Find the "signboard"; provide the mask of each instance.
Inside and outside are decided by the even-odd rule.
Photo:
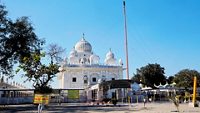
[[[71,99],[79,99],[79,90],[68,90],[68,98]]]
[[[43,94],[35,94],[34,97],[34,104],[45,104],[45,105],[49,103],[49,95]]]

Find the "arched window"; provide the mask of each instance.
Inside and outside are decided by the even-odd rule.
[[[87,75],[84,75],[83,80],[84,80],[84,84],[87,84],[88,83],[88,79]]]

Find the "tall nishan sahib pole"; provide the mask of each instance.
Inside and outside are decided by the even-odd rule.
[[[125,40],[125,45],[126,59],[126,76],[128,80],[129,78],[129,69],[128,56],[128,44],[127,35],[127,31],[126,18],[126,14],[125,1],[123,1],[124,17],[124,25],[125,29],[124,30],[125,34],[125,38],[124,36]]]

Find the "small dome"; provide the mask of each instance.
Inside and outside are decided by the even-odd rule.
[[[100,59],[99,56],[92,54],[90,57],[90,64],[98,64]]]
[[[92,48],[91,44],[84,39],[84,36],[80,41],[76,43],[75,48],[76,51],[79,52],[90,52],[91,53],[92,52]]]
[[[122,59],[119,59],[119,65],[121,65],[122,67],[123,63]]]
[[[76,52],[75,48],[73,48],[70,53],[69,55],[72,57],[75,57],[77,54],[77,50]]]
[[[78,62],[78,57],[74,56],[70,56],[69,59],[69,63],[72,64],[78,64],[79,60]]]
[[[114,53],[112,53],[111,48],[108,53],[107,52],[106,57],[107,59],[114,58]]]
[[[106,59],[104,60],[105,64],[110,65],[116,65],[116,60],[114,56],[114,53],[112,53],[111,48],[108,53],[106,55]]]

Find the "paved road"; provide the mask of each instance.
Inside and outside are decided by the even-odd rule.
[[[138,103],[140,104],[132,104],[131,106],[127,104],[128,105],[123,104],[116,106],[109,105],[109,106],[102,105],[98,106],[89,105],[85,104],[72,104],[52,105],[52,104],[43,110],[43,113],[100,113],[104,112],[113,113],[174,113],[172,112],[176,113],[176,107],[171,103],[147,103],[145,108],[142,103]],[[0,108],[0,113],[37,113],[37,106],[31,105],[9,105],[11,106],[1,107]],[[200,113],[200,107],[191,107],[187,104],[180,104],[180,109],[181,113]]]

